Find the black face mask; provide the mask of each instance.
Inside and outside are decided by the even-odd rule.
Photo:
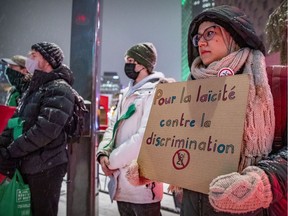
[[[13,86],[17,87],[22,81],[25,75],[20,73],[20,72],[17,71],[12,69],[12,68],[7,67],[5,73],[7,79],[9,83]]]
[[[134,63],[125,63],[125,65],[124,70],[127,77],[133,80],[136,80],[138,76],[140,71],[136,72],[135,69],[136,64]]]
[[[19,91],[25,90],[25,89],[29,83],[28,80],[25,79],[25,75],[9,67],[7,67],[5,73],[5,75],[9,83],[13,86]]]

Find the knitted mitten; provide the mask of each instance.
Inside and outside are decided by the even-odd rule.
[[[151,180],[148,179],[139,175],[139,168],[138,164],[136,160],[133,160],[129,166],[126,175],[126,177],[131,184],[135,186],[143,185],[151,183]]]
[[[249,166],[245,168],[241,174],[235,172],[225,175],[219,176],[213,180],[210,184],[209,191],[209,200],[211,205],[218,211],[233,213],[244,213],[252,211],[262,207],[267,208],[272,201],[273,194],[272,196],[271,186],[268,177],[265,172],[261,169],[255,166]]]

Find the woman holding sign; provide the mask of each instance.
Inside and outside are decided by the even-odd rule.
[[[250,74],[250,80],[248,98],[248,103],[244,128],[243,141],[238,171],[227,175],[219,176],[212,181],[209,188],[209,196],[201,193],[185,189],[183,189],[183,198],[181,211],[181,215],[185,216],[192,215],[229,215],[233,214],[254,215],[263,215],[265,210],[268,214],[272,212],[277,215],[286,215],[287,207],[287,176],[287,169],[285,169],[287,161],[287,150],[278,155],[276,163],[273,157],[263,162],[262,158],[266,158],[272,150],[272,146],[275,126],[273,100],[267,78],[265,61],[264,59],[265,49],[263,44],[257,36],[251,23],[245,14],[237,8],[224,5],[206,10],[194,18],[190,25],[188,37],[188,60],[191,73],[188,79],[204,79],[212,77],[216,77],[243,74]],[[279,171],[276,175],[275,170]]]

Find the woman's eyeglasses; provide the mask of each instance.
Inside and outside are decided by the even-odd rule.
[[[203,37],[205,41],[209,41],[213,38],[215,34],[215,30],[214,29],[220,26],[215,25],[215,26],[208,27],[203,33],[204,34],[198,34],[194,35],[191,39],[194,47],[198,47],[199,46],[198,44],[202,36],[203,36]]]

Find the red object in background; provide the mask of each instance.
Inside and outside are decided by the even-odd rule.
[[[6,176],[1,174],[0,172],[0,184],[5,180]]]
[[[108,126],[108,120],[109,104],[109,97],[107,96],[102,96],[104,95],[100,96],[100,116],[99,114],[100,122],[99,120],[100,124],[100,130],[106,130]]]
[[[13,115],[15,113],[16,107],[1,105],[0,106],[0,134],[1,134],[3,130],[4,130],[6,126],[8,121]]]
[[[275,118],[275,126],[274,145],[278,145],[278,143],[281,148],[283,141],[284,143],[285,132],[287,129],[287,86],[288,68],[287,66],[279,65],[271,65],[266,68],[267,72],[268,80],[271,90],[273,97],[274,102]]]

